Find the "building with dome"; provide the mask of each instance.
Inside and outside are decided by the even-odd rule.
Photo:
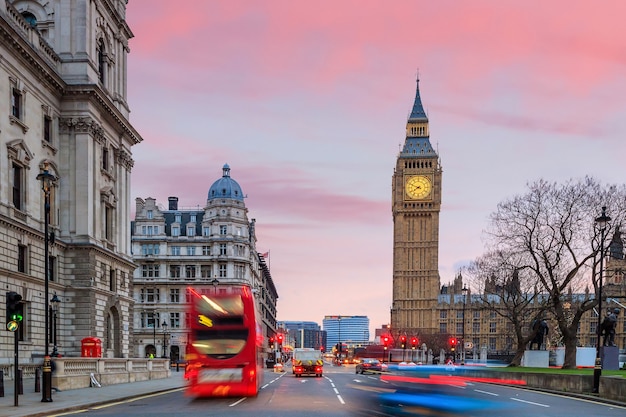
[[[133,278],[135,303],[133,326],[133,342],[138,358],[152,354],[158,357],[168,357],[173,360],[182,359],[186,348],[185,304],[188,300],[188,287],[220,292],[230,285],[248,284],[254,289],[261,318],[264,337],[275,333],[276,325],[276,304],[278,295],[265,259],[256,249],[255,219],[249,220],[241,186],[231,177],[229,164],[224,164],[221,178],[217,179],[209,189],[204,207],[188,208],[179,207],[177,197],[169,197],[167,210],[153,198],[136,198],[136,214],[131,226],[133,258],[137,265]]]

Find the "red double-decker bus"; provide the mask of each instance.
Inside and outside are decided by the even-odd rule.
[[[188,288],[190,299],[188,305],[189,332],[186,359],[187,363],[185,376],[187,380],[186,394],[196,397],[235,396],[254,396],[258,394],[262,379],[262,359],[263,336],[257,314],[255,301],[250,286],[230,286],[219,288],[219,293],[213,288]]]

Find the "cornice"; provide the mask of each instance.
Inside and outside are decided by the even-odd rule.
[[[81,84],[77,85],[67,85],[64,98],[76,99],[86,101],[90,101],[96,104],[108,115],[109,115],[128,137],[133,145],[141,142],[142,140],[137,131],[132,127],[128,121],[112,104],[102,89],[98,86],[94,84]]]

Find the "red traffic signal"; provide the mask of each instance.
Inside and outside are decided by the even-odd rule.
[[[283,341],[283,334],[281,333],[280,332],[277,336],[277,340],[279,345],[282,345]]]
[[[454,351],[456,346],[457,342],[456,338],[452,337],[449,339],[449,343],[452,351]]]
[[[389,337],[387,336],[383,336],[383,344],[386,348],[388,346],[389,342]]]
[[[269,344],[271,349],[274,349],[274,337],[270,337],[269,340]]]
[[[411,344],[413,348],[417,347],[418,343],[418,341],[417,337],[412,337],[411,340]]]

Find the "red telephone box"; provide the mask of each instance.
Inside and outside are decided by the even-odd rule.
[[[99,338],[91,337],[86,337],[81,340],[81,357],[102,357],[102,343]]]

